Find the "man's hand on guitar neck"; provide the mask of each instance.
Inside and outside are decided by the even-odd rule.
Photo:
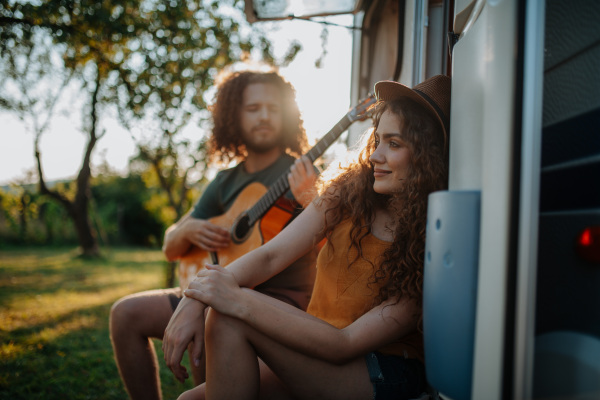
[[[205,314],[206,306],[199,301],[183,297],[168,324],[163,337],[162,347],[166,364],[175,376],[180,382],[184,382],[189,376],[187,370],[181,363],[185,351],[190,343],[193,343],[191,356],[195,363],[199,363],[202,355],[204,342]]]
[[[290,173],[288,175],[288,181],[290,185],[290,189],[295,198],[304,208],[307,207],[317,194],[315,184],[317,177],[314,167],[308,157],[302,156],[301,158],[297,159],[290,169]]]

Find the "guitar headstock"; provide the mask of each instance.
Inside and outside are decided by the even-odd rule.
[[[377,101],[375,95],[371,94],[369,96],[361,100],[358,105],[349,111],[347,115],[352,122],[364,120],[372,116],[374,110],[374,106]]]

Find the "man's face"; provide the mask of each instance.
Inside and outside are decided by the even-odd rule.
[[[263,153],[273,149],[281,144],[282,138],[283,117],[281,106],[281,94],[275,85],[264,83],[254,83],[247,86],[243,93],[240,121],[240,126],[242,130],[242,139],[248,150],[258,153]]]

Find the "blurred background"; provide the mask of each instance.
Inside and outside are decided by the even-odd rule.
[[[211,130],[206,106],[212,103],[214,79],[222,68],[274,66],[294,85],[311,145],[328,132],[349,109],[353,15],[294,20],[247,23],[243,0],[201,0],[9,1],[1,0],[0,13],[0,399],[118,399],[127,398],[114,363],[108,332],[108,313],[114,300],[137,291],[178,285],[174,264],[166,262],[160,249],[164,230],[190,209],[216,171],[206,163],[205,141]],[[179,384],[165,367],[159,350],[164,398],[174,398],[192,383]],[[321,167],[346,149],[343,136],[320,160]]]
[[[2,198],[0,217],[0,244],[43,244],[76,243],[75,236],[89,235],[69,227],[69,219],[84,217],[75,198],[82,198],[87,184],[92,191],[87,210],[98,240],[104,244],[126,244],[159,245],[163,229],[187,211],[202,189],[202,184],[215,173],[204,162],[204,141],[211,132],[206,107],[213,99],[213,80],[220,69],[243,61],[251,65],[265,64],[275,66],[294,85],[311,145],[331,129],[350,107],[350,81],[352,38],[352,15],[302,20],[248,23],[243,12],[243,2],[182,2],[154,2],[145,9],[139,7],[146,2],[102,2],[80,7],[80,21],[75,20],[62,2],[49,1],[40,7],[27,2],[4,7],[3,12],[13,20],[1,27],[2,55],[0,62],[0,187]],[[122,218],[133,218],[130,209],[140,212],[137,228]],[[79,245],[87,253],[90,239],[81,238]],[[328,157],[341,149],[333,145]]]

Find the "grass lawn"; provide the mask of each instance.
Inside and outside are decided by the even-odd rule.
[[[77,257],[74,249],[27,248],[29,249],[0,250],[0,399],[127,399],[126,394],[114,362],[108,330],[108,318],[111,305],[122,296],[139,291],[164,287],[166,262],[160,250],[122,248],[105,250],[104,260],[85,260]],[[160,341],[156,341],[164,399],[174,399],[183,391],[192,387],[192,382],[178,383],[164,364]],[[184,364],[189,359],[186,354]]]

